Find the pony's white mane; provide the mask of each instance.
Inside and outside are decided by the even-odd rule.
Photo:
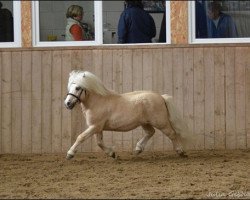
[[[82,88],[86,89],[88,91],[93,92],[100,95],[105,96],[112,93],[111,91],[105,88],[105,87],[99,78],[90,72],[86,71],[77,70],[73,70],[70,74],[68,85],[68,90],[72,83],[74,83],[78,85]]]

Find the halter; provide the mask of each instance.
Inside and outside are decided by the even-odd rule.
[[[79,95],[80,96],[76,96],[76,95],[71,93],[67,93],[67,95],[70,95],[76,98],[78,102],[79,101],[80,102],[81,101],[80,98],[83,91],[82,87],[81,89],[81,91]],[[86,94],[86,90],[84,90],[85,92],[85,96]]]

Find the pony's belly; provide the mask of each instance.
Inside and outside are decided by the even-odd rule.
[[[109,122],[105,124],[104,129],[104,130],[111,131],[120,131],[124,132],[129,131],[136,128],[141,124],[137,123],[118,123],[114,121],[111,123]]]

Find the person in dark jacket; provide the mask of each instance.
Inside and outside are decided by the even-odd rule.
[[[206,11],[205,11],[203,3],[202,3],[197,0],[195,2],[195,16],[196,32],[196,38],[207,38],[208,34],[207,36],[207,18]]]
[[[152,38],[156,36],[156,27],[153,19],[152,16],[143,9],[143,5],[141,0],[135,1],[129,1],[125,1],[126,6],[125,10],[122,13],[119,20],[118,27],[118,43],[150,43],[152,42]]]
[[[208,7],[208,18],[209,16],[208,25],[208,37],[211,38],[233,38],[238,37],[238,34],[236,26],[231,16],[228,15],[222,12],[221,9],[222,9],[220,3],[215,1],[216,2],[211,2]]]
[[[13,23],[13,17],[11,11],[5,8],[2,8],[2,4],[0,1],[0,42],[13,42],[14,40]]]

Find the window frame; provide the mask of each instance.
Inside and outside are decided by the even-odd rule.
[[[94,1],[94,5],[95,25],[95,40],[91,41],[40,41],[40,31],[39,12],[39,1],[32,1],[32,33],[33,37],[32,42],[34,47],[42,47],[71,46],[87,46],[100,45],[102,42],[103,37],[102,34],[98,34],[98,33],[102,33],[102,1]]]
[[[195,1],[189,1],[188,4],[188,8],[189,16],[188,20],[189,32],[189,36],[188,36],[190,45],[191,44],[205,44],[222,43],[232,43],[230,44],[237,43],[250,43],[250,37],[246,38],[209,38],[205,39],[201,38],[197,39],[195,36],[196,31],[195,28]]]
[[[105,46],[116,45],[114,46],[121,45],[162,45],[171,44],[171,27],[170,8],[170,1],[166,1],[166,43],[145,43],[123,44],[103,44],[103,1],[94,1],[94,5],[95,25],[95,40],[93,41],[44,41],[40,41],[40,33],[39,12],[39,1],[32,1],[32,34],[33,36],[32,41],[33,47],[55,47],[60,46],[58,47],[77,46],[99,46],[97,45]]]
[[[21,41],[21,8],[21,1],[13,1],[13,18],[14,40],[13,42],[0,42],[0,48],[13,48],[20,47],[22,46]]]
[[[172,1],[165,0],[166,10],[166,43],[163,44],[171,44],[171,9],[170,2]]]

